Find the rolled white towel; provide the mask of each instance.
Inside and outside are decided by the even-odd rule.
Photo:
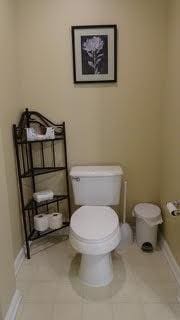
[[[33,197],[36,202],[39,202],[53,199],[54,195],[53,191],[49,190],[45,190],[43,191],[37,192],[33,194]]]

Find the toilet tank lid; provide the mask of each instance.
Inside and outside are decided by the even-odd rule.
[[[119,166],[75,166],[71,168],[70,172],[70,176],[75,177],[80,177],[97,176],[119,176],[123,175],[123,171],[121,167]]]

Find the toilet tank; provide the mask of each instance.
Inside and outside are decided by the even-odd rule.
[[[123,172],[121,166],[76,166],[71,168],[70,173],[72,184],[74,196],[74,200],[76,205],[108,205],[106,206],[114,205],[118,205],[120,201],[120,195],[122,179]]]

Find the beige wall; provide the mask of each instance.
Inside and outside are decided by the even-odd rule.
[[[170,200],[180,199],[180,133],[179,129],[180,113],[180,43],[179,39],[180,21],[180,0],[171,0],[169,8],[168,35],[168,63],[167,78],[165,92],[165,100],[162,109],[163,148],[162,153],[163,156],[162,161],[162,179],[161,184],[162,188],[161,193],[161,199],[163,203]],[[180,217],[175,218],[171,217],[165,210],[164,216],[165,220],[164,227],[164,234],[177,260],[180,265],[180,252],[179,248],[180,234]]]
[[[16,183],[15,172],[15,168],[13,156],[13,151],[11,129],[11,123],[17,115],[19,106],[19,102],[17,98],[18,94],[18,89],[17,62],[15,53],[16,49],[15,45],[16,41],[15,36],[15,17],[16,11],[15,2],[12,0],[0,0],[0,82],[0,175],[1,179],[0,198],[0,219],[1,217],[0,229],[0,308],[3,319],[4,317],[13,294],[15,290],[14,259],[21,242],[21,234],[19,228],[19,218]],[[12,237],[13,239],[13,248],[12,245]]]
[[[67,124],[68,152],[69,164],[122,164],[129,183],[128,204],[129,211],[136,202],[143,201],[163,202],[179,198],[179,183],[180,179],[179,160],[179,105],[180,95],[179,84],[180,64],[179,60],[180,52],[179,38],[180,4],[179,0],[111,0],[75,0],[36,0],[26,1],[0,0],[0,104],[0,174],[1,178],[0,213],[3,222],[0,226],[0,253],[2,261],[0,265],[0,318],[4,316],[15,288],[13,261],[22,245],[14,153],[11,132],[11,124],[17,121],[23,105],[31,104],[41,112],[58,121],[65,120]],[[72,55],[70,26],[80,24],[118,24],[118,84],[74,85],[72,77]],[[165,213],[164,233],[177,260],[180,264],[180,256],[178,248],[178,233],[180,225],[180,218],[172,218]],[[169,2],[169,19],[167,19],[167,6]],[[16,23],[18,27],[18,37],[16,33]],[[18,49],[18,60],[16,53]]]
[[[159,201],[159,190],[160,128],[159,124],[163,74],[164,70],[166,41],[166,0],[111,0],[94,0],[90,1],[78,0],[74,1],[66,0],[35,0],[27,1],[19,0],[19,52],[21,76],[21,87],[24,105],[30,104],[49,117],[58,121],[65,120],[67,124],[68,152],[69,164],[122,164],[129,183],[128,204],[130,208],[139,201]],[[73,84],[71,35],[70,26],[80,24],[118,24],[118,84],[105,84],[77,85]]]
[[[14,264],[12,244],[11,230],[9,210],[9,206],[7,192],[7,183],[5,174],[4,148],[3,150],[1,130],[0,133],[0,166],[1,186],[0,209],[1,207],[0,214],[1,218],[0,231],[0,254],[1,258],[0,267],[0,304],[3,320],[8,309],[9,304],[16,288],[14,272]]]
[[[4,156],[5,157],[8,194],[10,211],[10,215],[12,230],[13,246],[14,258],[16,257],[20,249],[22,241],[21,240],[21,233],[20,224],[19,207],[17,195],[17,183],[15,165],[14,150],[12,138],[12,123],[17,121],[21,107],[19,96],[19,73],[18,75],[16,48],[17,50],[16,27],[16,16],[17,4],[12,0],[0,0],[0,71],[0,89],[1,93],[0,98],[0,126],[2,130],[3,141],[5,153]]]

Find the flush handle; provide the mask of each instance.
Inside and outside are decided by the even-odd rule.
[[[72,177],[72,179],[78,182],[80,181],[80,178],[78,177]]]

